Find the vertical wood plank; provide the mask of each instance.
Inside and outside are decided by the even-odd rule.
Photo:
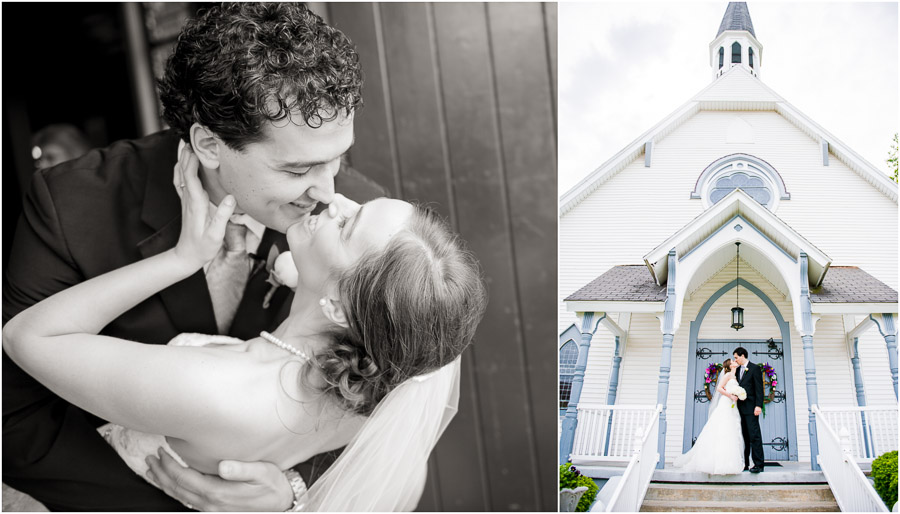
[[[438,444],[430,462],[428,482],[418,510],[486,511],[491,510],[556,510],[556,347],[536,348],[543,339],[555,339],[556,216],[555,153],[556,7],[537,4],[513,5],[507,9],[473,3],[387,4],[330,4],[330,20],[356,42],[366,75],[365,106],[357,117],[357,142],[351,153],[352,165],[384,185],[393,184],[395,197],[429,203],[452,222],[481,262],[490,292],[490,302],[473,348],[464,355],[460,411]]]
[[[550,88],[553,105],[552,114],[554,122],[554,129],[553,134],[555,142],[558,126],[558,95],[557,91],[558,77],[558,4],[554,2],[548,2],[543,4],[548,50],[548,58],[550,69]]]
[[[525,417],[522,362],[516,358],[521,341],[508,330],[515,322],[513,277],[510,271],[511,254],[507,215],[504,208],[502,173],[485,8],[483,4],[435,4],[434,9],[449,154],[459,231],[480,260],[489,283],[491,301],[485,319],[479,328],[473,354],[476,360],[477,390],[484,442],[481,455],[483,470],[479,479],[489,486],[490,497],[483,510],[531,510],[537,507],[528,489],[532,480],[528,444],[529,421]]]
[[[450,218],[448,193],[449,189],[441,120],[440,99],[437,81],[437,65],[429,16],[429,5],[421,3],[378,3],[384,29],[383,33],[392,112],[396,136],[401,185],[401,196],[408,201],[435,202],[434,208],[446,218]]]
[[[484,322],[479,326],[477,344],[473,350],[477,363],[477,380],[485,442],[484,454],[490,471],[486,479],[490,489],[490,510],[538,510],[532,421],[530,417],[521,336],[515,328],[520,322],[516,296],[509,217],[506,202],[494,83],[485,6],[481,4],[436,4],[438,42],[453,182],[457,206],[459,230],[480,260],[489,283],[491,299]]]
[[[542,4],[490,3],[488,7],[495,71],[500,123],[512,228],[519,301],[524,325],[520,327],[524,339],[527,364],[527,387],[533,412],[539,482],[535,489],[543,493],[541,508],[556,508],[556,495],[547,495],[557,478],[554,468],[556,452],[555,394],[553,379],[556,373],[555,345],[548,343],[557,339],[556,330],[551,327],[557,315],[551,311],[554,301],[551,292],[555,289],[557,265],[556,237],[557,233],[556,206],[556,153],[554,117],[554,96],[550,88],[548,60],[533,57],[549,55],[545,39],[532,36],[544,32],[545,22]]]
[[[394,197],[400,194],[399,174],[396,161],[393,127],[390,114],[387,79],[384,67],[383,44],[380,38],[380,17],[375,3],[329,3],[329,15],[332,25],[344,32],[356,46],[359,55],[364,77],[363,93],[364,105],[355,118],[356,140],[349,153],[349,160],[353,167],[389,190]]]

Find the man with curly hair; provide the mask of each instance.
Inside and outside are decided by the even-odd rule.
[[[182,143],[190,146],[200,162],[200,178],[213,205],[231,193],[238,203],[233,219],[247,254],[246,273],[236,286],[242,295],[230,308],[224,308],[219,286],[203,271],[167,289],[116,319],[102,333],[147,343],[164,344],[181,332],[220,333],[248,340],[277,326],[289,309],[291,293],[282,287],[263,305],[269,288],[264,264],[272,249],[287,250],[283,231],[334,199],[336,190],[361,202],[384,194],[384,190],[342,164],[342,156],[353,143],[353,117],[361,103],[361,72],[357,53],[347,37],[300,4],[234,4],[208,8],[184,27],[159,86],[165,117],[171,129],[136,140],[118,142],[80,158],[36,173],[26,198],[10,256],[3,291],[3,324],[22,310],[71,285],[172,248],[180,233],[180,202],[173,172]],[[25,374],[3,353],[3,481],[31,495],[52,510],[183,511],[182,505],[134,475],[95,430],[102,421],[62,400]],[[273,464],[224,461],[219,476],[203,475],[165,458],[151,460],[151,469],[168,493],[201,510],[283,510],[292,506],[293,494],[289,480]],[[328,465],[329,458],[318,458],[302,468],[308,484]]]

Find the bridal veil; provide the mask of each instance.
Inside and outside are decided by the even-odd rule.
[[[461,357],[434,372],[407,380],[387,395],[379,404],[334,464],[310,487],[302,511],[334,511],[353,512],[376,511],[411,511],[415,509],[423,492],[427,471],[427,461],[432,450],[457,411]]]

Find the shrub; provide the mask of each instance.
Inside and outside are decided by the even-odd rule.
[[[576,512],[588,512],[598,493],[599,488],[595,482],[589,477],[582,475],[572,464],[568,464],[560,465],[559,470],[560,475],[559,482],[559,486],[560,490],[565,488],[574,489],[581,486],[587,486],[588,490],[583,494],[576,508]]]
[[[885,503],[889,511],[897,501],[898,497],[898,451],[892,451],[881,455],[872,462],[872,474],[875,488],[881,498]]]

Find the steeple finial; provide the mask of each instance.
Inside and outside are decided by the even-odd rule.
[[[755,37],[755,33],[753,27],[752,22],[746,2],[729,2],[717,33],[717,37],[727,30],[746,30]]]

